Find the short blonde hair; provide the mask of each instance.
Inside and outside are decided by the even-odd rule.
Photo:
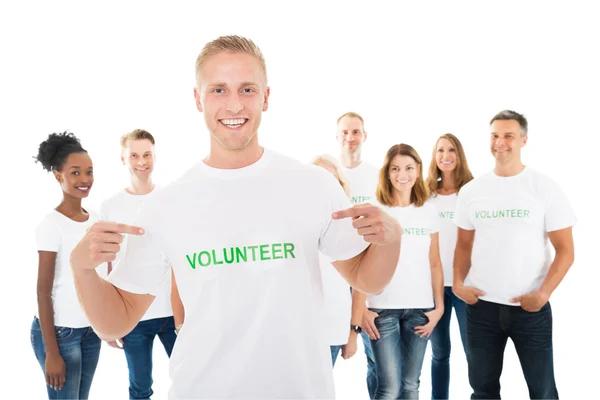
[[[146,139],[150,141],[154,146],[155,142],[154,138],[148,131],[141,129],[135,129],[135,130],[125,134],[120,137],[120,143],[122,148],[126,148],[128,140],[141,140]]]
[[[198,79],[200,70],[206,62],[208,58],[221,52],[240,53],[245,53],[256,57],[259,61],[265,77],[265,85],[267,82],[267,75],[265,59],[261,51],[253,41],[244,37],[235,35],[231,35],[227,36],[222,36],[206,44],[197,58],[195,66],[196,79]]]
[[[348,180],[343,172],[341,167],[339,163],[332,157],[328,155],[319,155],[312,160],[311,164],[315,165],[324,164],[328,165],[335,169],[337,176],[338,181],[342,187],[347,196],[350,196],[350,184]]]
[[[339,124],[339,123],[344,117],[355,118],[359,119],[361,122],[364,131],[364,120],[362,117],[362,116],[355,112],[353,112],[351,111],[344,114],[337,119],[337,124]]]

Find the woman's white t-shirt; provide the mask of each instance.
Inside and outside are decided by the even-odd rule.
[[[88,221],[78,222],[67,217],[56,210],[52,210],[37,227],[35,231],[37,250],[41,251],[56,252],[55,272],[51,296],[54,313],[54,325],[72,328],[88,327],[90,324],[81,307],[76,292],[69,259],[71,252],[85,234],[88,228],[99,219],[96,213],[88,210],[89,216]],[[39,317],[37,309],[35,315]]]

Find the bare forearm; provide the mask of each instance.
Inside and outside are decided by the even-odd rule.
[[[572,265],[574,261],[574,253],[571,251],[564,251],[558,250],[556,254],[555,258],[541,287],[540,286],[540,291],[548,297],[551,295],[561,282]]]
[[[453,285],[462,285],[470,269],[471,265],[471,247],[465,246],[457,245],[455,251],[453,267]]]
[[[398,262],[400,254],[400,239],[399,241],[386,245],[371,244],[364,253],[362,258],[359,262],[356,272],[356,277],[354,287],[358,290],[370,294],[379,294],[389,284],[395,272]]]
[[[444,309],[444,287],[443,270],[441,264],[437,264],[439,265],[432,266],[431,270],[432,280],[432,286],[435,304],[435,307],[439,309]]]
[[[362,323],[363,315],[366,308],[366,303],[367,295],[357,290],[352,290],[352,307],[351,324],[360,326]]]
[[[42,334],[47,354],[59,354],[59,350],[56,335],[54,320],[54,316],[53,305],[50,293],[38,293],[38,312]]]
[[[95,270],[73,270],[74,279],[79,301],[91,324],[100,337],[105,340],[115,340],[124,336],[132,330],[141,317],[141,315],[137,316],[132,313],[131,306],[123,298],[118,289],[109,282],[101,278]]]
[[[171,297],[171,301],[173,313],[174,318],[175,326],[178,326],[184,323],[185,313],[183,305],[178,292],[172,291]]]

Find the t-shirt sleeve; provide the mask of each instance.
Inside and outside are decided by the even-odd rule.
[[[468,193],[463,186],[463,189],[459,193],[457,199],[455,212],[453,222],[460,228],[466,230],[474,230],[475,228],[471,221],[469,217],[468,206]]]
[[[574,226],[577,221],[574,211],[569,202],[567,197],[558,184],[553,181],[550,181],[545,192],[545,228],[546,232],[552,232]]]
[[[337,220],[332,219],[333,212],[351,208],[352,204],[340,185],[332,175],[326,171],[322,171],[325,175],[322,179],[324,201],[326,205],[324,218],[326,222],[325,227],[322,231],[319,242],[319,250],[333,261],[340,260],[347,260],[359,254],[366,249],[369,245],[357,232],[357,231],[352,225],[352,219],[348,218]]]
[[[137,215],[133,224],[144,229],[144,235],[129,235],[119,262],[108,278],[111,283],[123,290],[134,293],[155,295],[160,291],[159,286],[169,275],[169,265],[163,252],[160,223],[160,209],[155,206],[155,202],[147,201]]]
[[[48,218],[47,218],[38,225],[35,231],[37,251],[43,251],[58,252],[61,242],[61,234],[60,229],[58,225]]]

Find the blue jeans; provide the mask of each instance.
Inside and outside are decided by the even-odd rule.
[[[332,345],[330,347],[332,359],[332,367],[336,366],[335,365],[336,360],[342,348],[342,345]]]
[[[91,327],[81,328],[72,328],[55,326],[56,336],[60,354],[66,366],[66,380],[62,390],[55,390],[46,384],[48,399],[88,399],[90,389],[95,371],[98,363],[101,345],[101,341]],[[35,316],[31,328],[31,343],[36,357],[45,376],[46,346],[42,334],[39,319]]]
[[[363,343],[364,351],[367,358],[367,387],[370,399],[373,400],[377,389],[378,379],[376,366],[370,339],[364,331],[360,333]]]
[[[380,338],[371,342],[376,367],[378,383],[374,399],[418,399],[419,395],[420,375],[428,341],[426,337],[420,338],[415,332],[415,327],[425,325],[429,321],[424,313],[432,309],[371,309],[379,315],[375,320],[375,324],[380,334]]]
[[[162,343],[169,357],[170,357],[176,338],[174,320],[173,316],[142,321],[127,335],[123,339],[123,347],[128,366],[130,383],[129,392],[130,399],[148,399],[153,395],[152,386],[153,382],[152,373],[152,353],[154,340],[157,335]]]
[[[530,399],[559,399],[555,382],[553,364],[552,327],[552,313],[550,303],[545,304],[538,312],[528,312],[517,306],[510,306],[480,300],[473,305],[467,305],[466,311],[468,336],[467,337],[469,369],[469,378],[473,393],[470,399],[500,399],[500,377],[502,371],[504,350],[509,337],[513,342],[528,386]]]
[[[444,292],[444,314],[433,331],[430,337],[432,348],[431,377],[432,383],[432,399],[449,399],[451,342],[450,337],[450,324],[452,312],[452,308],[454,308],[458,323],[463,349],[466,355],[467,344],[466,313],[465,315],[466,304],[453,293],[451,287],[445,287]]]

